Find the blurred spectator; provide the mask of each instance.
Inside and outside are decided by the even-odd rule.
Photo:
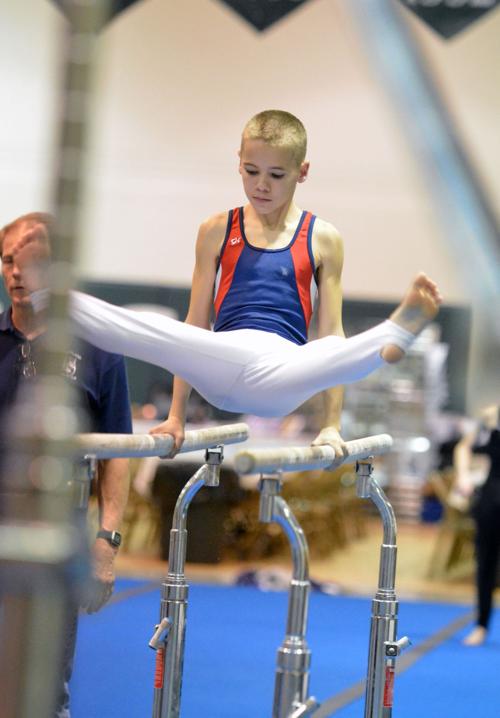
[[[487,637],[492,611],[493,595],[496,583],[500,545],[500,439],[499,408],[497,404],[483,408],[478,424],[474,430],[464,436],[457,445],[454,454],[454,462],[456,473],[454,492],[457,498],[471,499],[471,511],[476,523],[476,549],[477,571],[476,580],[477,602],[477,614],[476,625],[464,640],[464,645],[475,646],[482,644]],[[490,465],[485,482],[474,492],[474,485],[470,473],[471,461],[474,454],[481,454],[489,457]]]

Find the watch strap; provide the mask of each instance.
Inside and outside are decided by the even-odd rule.
[[[100,529],[97,533],[97,538],[102,538],[108,541],[113,547],[118,548],[121,544],[122,539],[121,534],[117,531],[109,531],[104,529]]]

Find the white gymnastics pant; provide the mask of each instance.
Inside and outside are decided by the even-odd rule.
[[[71,292],[70,312],[75,333],[81,338],[107,351],[121,354],[162,367],[186,380],[212,405],[231,412],[252,414],[265,417],[286,415],[316,393],[336,385],[358,381],[385,363],[380,354],[385,345],[393,343],[405,351],[416,337],[389,320],[350,338],[327,336],[299,346],[275,334],[259,330],[243,329],[217,333],[181,322],[160,314],[136,311],[113,305],[79,292]]]

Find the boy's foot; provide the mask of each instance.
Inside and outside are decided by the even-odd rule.
[[[390,320],[412,334],[418,335],[429,322],[437,315],[442,298],[436,284],[424,274],[420,272],[411,284],[401,303],[390,317]],[[405,353],[401,348],[392,344],[382,347],[381,356],[386,362],[391,363],[399,361]]]
[[[463,645],[468,646],[477,646],[481,645],[485,642],[487,635],[487,629],[481,626],[476,626],[462,641]]]

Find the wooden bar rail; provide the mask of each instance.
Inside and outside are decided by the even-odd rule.
[[[106,459],[118,457],[127,458],[157,456],[168,456],[173,446],[173,438],[169,435],[133,434],[114,434],[86,433],[75,436],[76,453],[81,456],[90,456],[100,459]],[[236,423],[187,431],[184,443],[179,453],[185,453],[213,447],[220,444],[233,444],[242,442],[248,439],[249,429],[245,423]]]
[[[248,450],[238,452],[234,458],[235,469],[241,474],[272,473],[279,471],[296,471],[317,469],[331,467],[334,461],[334,450],[329,446],[307,446],[303,447],[287,447],[274,449]],[[389,451],[393,443],[392,437],[386,433],[346,442],[348,456],[340,463],[349,463],[364,459],[370,456],[380,455]]]

